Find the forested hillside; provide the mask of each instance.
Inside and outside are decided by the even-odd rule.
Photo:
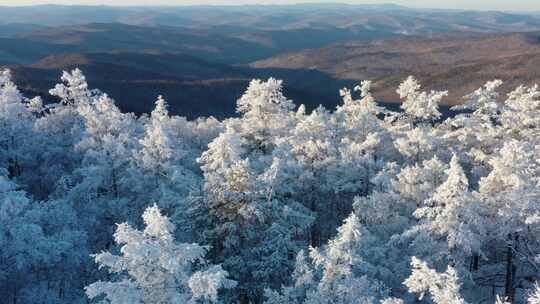
[[[281,80],[253,80],[236,103],[237,116],[220,121],[212,117],[192,120],[169,114],[167,101],[156,93],[155,107],[148,116],[121,112],[111,97],[89,85],[80,69],[66,72],[50,92],[59,102],[46,105],[39,97],[23,96],[7,70],[0,72],[0,297],[1,304],[154,303],[376,304],[423,303],[448,304],[483,303],[540,303],[540,174],[540,89],[536,86],[520,86],[504,97],[497,93],[503,82],[495,79],[467,95],[451,117],[443,119],[439,105],[445,101],[448,91],[424,91],[416,79],[408,76],[395,90],[402,100],[400,112],[381,108],[372,95],[370,80],[339,91],[342,101],[334,110],[321,107],[311,111],[284,96]]]
[[[389,39],[378,39],[367,42],[349,42],[330,45],[325,47],[284,54],[252,63],[252,67],[267,68],[308,69],[321,72],[338,79],[372,79],[374,88],[373,93],[378,99],[393,102],[398,101],[394,88],[408,75],[415,75],[428,90],[449,90],[449,95],[446,102],[455,105],[462,102],[461,97],[492,78],[504,80],[500,90],[506,94],[521,84],[531,85],[540,81],[540,76],[535,68],[540,60],[540,32],[522,32],[524,33],[495,34],[450,33],[426,37],[400,37]]]

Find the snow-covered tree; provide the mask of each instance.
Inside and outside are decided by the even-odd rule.
[[[420,300],[424,297],[425,293],[429,293],[431,297],[436,304],[467,304],[460,293],[461,284],[456,270],[449,265],[445,273],[439,273],[432,269],[424,262],[414,257],[411,260],[412,274],[404,283],[408,288],[410,292],[416,293],[420,294]]]
[[[530,304],[539,304],[540,302],[540,285],[537,283],[534,288],[534,290],[530,295],[528,298],[527,303]]]
[[[11,178],[25,179],[31,172],[24,172],[34,165],[32,152],[34,152],[32,145],[34,140],[36,140],[36,135],[33,129],[35,118],[31,108],[31,102],[23,96],[16,86],[11,80],[11,74],[9,70],[0,70],[0,167],[6,168]],[[34,100],[34,102],[39,102],[39,100]]]
[[[481,207],[470,198],[469,185],[468,181],[456,155],[451,160],[449,167],[446,171],[446,181],[442,183],[420,208],[416,209],[414,215],[421,220],[405,234],[415,236],[414,245],[422,247],[419,252],[424,252],[435,260],[448,258],[454,263],[463,263],[465,259],[481,253],[482,242],[485,234]],[[432,247],[437,247],[437,254],[432,253]]]
[[[533,147],[527,142],[513,140],[505,143],[499,151],[489,162],[492,169],[488,176],[481,178],[477,198],[485,207],[486,212],[488,237],[492,240],[490,248],[492,255],[500,254],[505,258],[491,259],[491,263],[496,263],[505,268],[503,283],[505,287],[505,295],[511,303],[516,300],[516,289],[520,278],[531,276],[531,269],[539,269],[535,257],[540,250],[534,235],[538,230],[538,222],[532,220],[538,212],[538,192],[537,188],[538,182],[538,176],[537,149]]]
[[[362,252],[373,242],[372,237],[367,230],[362,227],[356,215],[352,213],[338,230],[337,236],[329,242],[329,243],[322,253],[318,250],[312,250],[310,254],[314,262],[314,266],[321,271],[321,276],[316,291],[308,292],[306,303],[323,303],[327,302],[340,303],[350,303],[356,301],[363,303],[375,303],[377,300],[385,297],[386,291],[384,285],[380,282],[371,278],[366,274],[371,266],[363,261]]]
[[[238,131],[245,140],[249,143],[248,148],[255,152],[264,155],[270,154],[275,144],[274,140],[280,136],[290,128],[290,112],[294,107],[293,102],[285,97],[282,92],[282,81],[271,78],[266,81],[258,80],[251,81],[246,91],[243,95],[237,102],[237,112],[243,116],[239,122]]]
[[[80,166],[83,156],[80,151],[76,151],[75,146],[82,140],[85,127],[85,120],[80,114],[79,109],[85,109],[100,96],[98,92],[90,90],[84,76],[80,70],[77,69],[71,72],[64,72],[61,78],[62,83],[56,85],[55,89],[50,90],[50,94],[60,99],[59,103],[51,104],[44,107],[43,115],[38,118],[34,126],[37,133],[38,139],[34,144],[39,153],[34,154],[38,165],[32,168],[35,177],[39,175],[40,179],[28,181],[38,189],[33,192],[45,197],[57,191],[59,197],[63,195],[67,187],[72,186],[69,176]]]
[[[144,200],[156,201],[160,207],[168,211],[171,215],[180,225],[178,236],[184,239],[191,239],[193,232],[188,230],[193,226],[189,219],[190,200],[189,193],[199,190],[201,183],[201,177],[194,172],[192,165],[196,156],[192,154],[194,149],[187,141],[187,122],[181,118],[169,115],[167,103],[160,95],[155,104],[155,108],[151,113],[150,118],[143,123],[144,133],[133,150],[133,166],[128,178],[131,190],[141,205],[144,205]]]
[[[238,111],[242,117],[225,121],[225,130],[208,145],[208,149],[199,159],[204,178],[204,193],[197,206],[197,213],[202,229],[202,235],[212,246],[211,256],[223,265],[239,283],[238,292],[231,296],[240,301],[258,301],[261,297],[264,289],[270,287],[275,288],[286,281],[294,265],[292,257],[298,251],[306,229],[311,223],[310,213],[295,198],[287,181],[293,181],[290,155],[287,151],[286,137],[291,130],[295,118],[291,110],[294,104],[282,94],[281,81],[270,79],[265,82],[253,80],[246,92],[238,101]]]
[[[439,110],[439,105],[443,97],[447,95],[447,91],[442,91],[420,92],[421,86],[417,80],[413,76],[409,76],[403,83],[401,83],[397,91],[396,91],[399,95],[404,100],[401,107],[407,115],[410,115],[415,121],[432,121],[440,118],[441,114]]]
[[[444,172],[449,167],[441,161],[435,155],[432,159],[417,163],[412,166],[407,166],[401,169],[392,181],[392,187],[402,198],[414,202],[417,206],[421,206],[444,181],[446,176]]]
[[[499,94],[496,90],[504,83],[500,80],[494,80],[488,82],[481,88],[472,93],[467,95],[464,97],[465,101],[462,105],[454,107],[457,109],[464,109],[473,110],[476,114],[480,115],[493,116],[497,115],[500,110],[501,106],[497,101]]]
[[[396,148],[403,156],[407,160],[411,163],[418,163],[424,160],[430,159],[436,155],[436,148],[441,144],[431,127],[421,126],[412,129],[404,133],[404,136],[400,137],[395,140],[395,144]]]
[[[87,83],[86,78],[83,74],[81,70],[77,68],[70,72],[64,71],[61,79],[64,83],[57,84],[54,88],[50,90],[50,94],[59,98],[63,104],[76,106],[80,104],[91,103],[93,99],[98,92],[90,90]]]
[[[75,175],[80,175],[81,181],[75,188],[83,187],[84,191],[80,188],[74,191],[82,192],[93,191],[96,196],[106,195],[118,199],[121,195],[122,172],[128,168],[130,148],[135,144],[133,139],[136,134],[136,125],[133,115],[124,114],[115,106],[114,101],[106,95],[102,95],[91,103],[81,103],[77,110],[84,121],[84,131],[80,142],[75,145],[75,149],[81,152],[83,157],[81,169],[76,170]]]
[[[530,87],[520,86],[509,94],[507,99],[504,104],[506,109],[501,114],[501,120],[505,135],[503,136],[519,140],[526,139],[531,142],[538,143],[538,139],[535,133],[540,127],[540,121],[538,115],[540,112],[540,92],[537,85]]]
[[[290,200],[284,200],[275,189],[277,179],[281,178],[280,168],[278,162],[258,175],[249,159],[242,159],[246,150],[242,145],[244,141],[229,127],[225,132],[209,145],[209,150],[204,153],[200,160],[205,177],[205,200],[202,205],[205,230],[204,235],[211,243],[214,249],[212,253],[231,273],[233,277],[239,281],[243,296],[254,299],[258,297],[263,288],[280,284],[293,266],[288,256],[297,250],[297,238],[302,232],[309,221],[309,217],[300,205]]]
[[[57,302],[55,303],[76,301],[81,296],[78,278],[81,274],[81,267],[84,263],[84,256],[87,252],[86,245],[86,234],[77,229],[76,217],[71,206],[62,201],[50,201],[45,203],[34,201],[15,183],[7,177],[8,173],[5,169],[0,169],[0,234],[0,287],[4,303],[36,303],[40,301]]]
[[[235,286],[235,282],[227,279],[228,273],[218,265],[208,266],[205,259],[206,248],[195,244],[176,244],[173,235],[175,227],[166,216],[162,215],[159,208],[155,205],[146,210],[143,215],[145,226],[144,232],[133,228],[127,223],[119,224],[115,234],[115,241],[120,247],[120,255],[115,255],[109,252],[105,252],[94,255],[95,261],[102,267],[107,267],[111,273],[118,274],[117,278],[110,282],[98,281],[86,287],[86,293],[90,299],[103,299],[110,304],[121,303],[186,303],[195,302],[200,299],[214,302],[218,301],[218,291],[222,288],[231,288]]]
[[[298,256],[295,270],[293,274],[294,285],[282,288],[281,292],[267,291],[266,295],[267,299],[266,303],[275,303],[282,301],[289,300],[293,303],[304,303],[308,304],[323,303],[376,303],[380,300],[387,297],[388,291],[382,282],[372,278],[367,274],[371,266],[363,260],[362,254],[363,250],[367,250],[373,240],[368,231],[362,228],[357,216],[353,212],[338,230],[338,235],[330,241],[328,245],[320,249],[311,248],[310,256],[311,260],[311,265],[307,263],[304,253],[300,252]]]

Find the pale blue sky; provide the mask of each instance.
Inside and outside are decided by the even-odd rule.
[[[236,4],[291,4],[301,2],[330,2],[353,3],[364,3],[371,4],[392,2],[393,3],[405,5],[411,7],[449,8],[466,9],[493,10],[531,10],[540,11],[540,0],[392,0],[345,0],[341,1],[325,0],[308,0],[304,1],[300,0],[149,0],[51,0],[0,0],[0,5],[23,5],[46,4],[50,3],[59,4],[74,4],[93,5],[97,4],[114,5],[182,5],[205,4],[227,5]]]

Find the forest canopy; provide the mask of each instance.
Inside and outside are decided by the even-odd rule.
[[[380,107],[370,92],[371,81],[362,81],[357,87],[341,89],[342,103],[335,109],[317,108],[310,113],[282,94],[282,80],[253,80],[237,103],[238,116],[219,121],[211,117],[191,120],[169,114],[167,101],[157,96],[154,110],[147,116],[120,112],[111,96],[89,86],[81,70],[62,73],[61,81],[49,92],[61,101],[45,105],[39,97],[23,96],[7,70],[0,72],[0,294],[2,303],[145,303],[263,303],[267,304],[424,303],[449,304],[480,303],[519,303],[540,304],[540,185],[540,92],[537,86],[520,86],[505,97],[496,92],[503,82],[494,79],[465,97],[452,116],[443,118],[439,108],[448,92],[424,91],[415,77],[406,78],[395,92],[402,98],[401,112]]]

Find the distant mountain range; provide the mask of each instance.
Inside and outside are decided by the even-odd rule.
[[[289,30],[294,29],[331,27],[355,30],[375,29],[382,31],[394,30],[398,33],[405,31],[410,33],[459,30],[490,31],[516,31],[539,27],[539,14],[512,13],[491,11],[487,12],[432,9],[413,9],[393,4],[372,5],[328,3],[316,4],[308,3],[293,5],[264,5],[218,6],[117,7],[105,6],[77,6],[45,5],[25,7],[0,7],[0,24],[21,23],[29,23],[41,26],[81,25],[91,23],[117,23],[147,26],[174,26],[199,29],[204,28],[230,32],[262,30]]]
[[[387,102],[396,102],[395,87],[408,74],[416,74],[428,89],[435,88],[435,83],[444,85],[451,90],[450,103],[459,102],[459,95],[494,77],[509,80],[509,84],[537,81],[536,65],[540,27],[540,14],[411,9],[391,4],[383,5],[306,4],[289,6],[220,6],[147,7],[66,6],[0,7],[0,66],[10,67],[25,91],[39,94],[50,100],[47,91],[58,79],[62,70],[79,67],[86,73],[91,85],[111,94],[124,110],[139,113],[151,111],[156,95],[162,94],[169,99],[173,112],[191,117],[213,115],[220,117],[234,115],[236,97],[241,95],[251,78],[284,78],[287,94],[298,103],[306,103],[310,109],[320,104],[332,107],[339,102],[338,89],[364,79],[375,79],[378,97]]]
[[[359,40],[366,40],[383,37],[389,37],[399,35],[392,31],[372,29],[364,30],[356,30],[331,27],[310,27],[275,30],[253,29],[228,29],[224,26],[210,29],[172,26],[144,26],[119,23],[92,23],[53,27],[42,27],[23,24],[7,24],[0,27],[11,28],[11,32],[7,30],[0,31],[3,35],[0,53],[5,52],[4,56],[0,56],[0,62],[27,63],[34,61],[45,52],[55,53],[74,52],[133,51],[148,53],[168,52],[190,54],[210,60],[233,64],[246,63],[285,52],[311,48],[315,48],[342,41]],[[30,43],[35,51],[20,54],[18,49],[10,52],[8,45],[23,45]]]

